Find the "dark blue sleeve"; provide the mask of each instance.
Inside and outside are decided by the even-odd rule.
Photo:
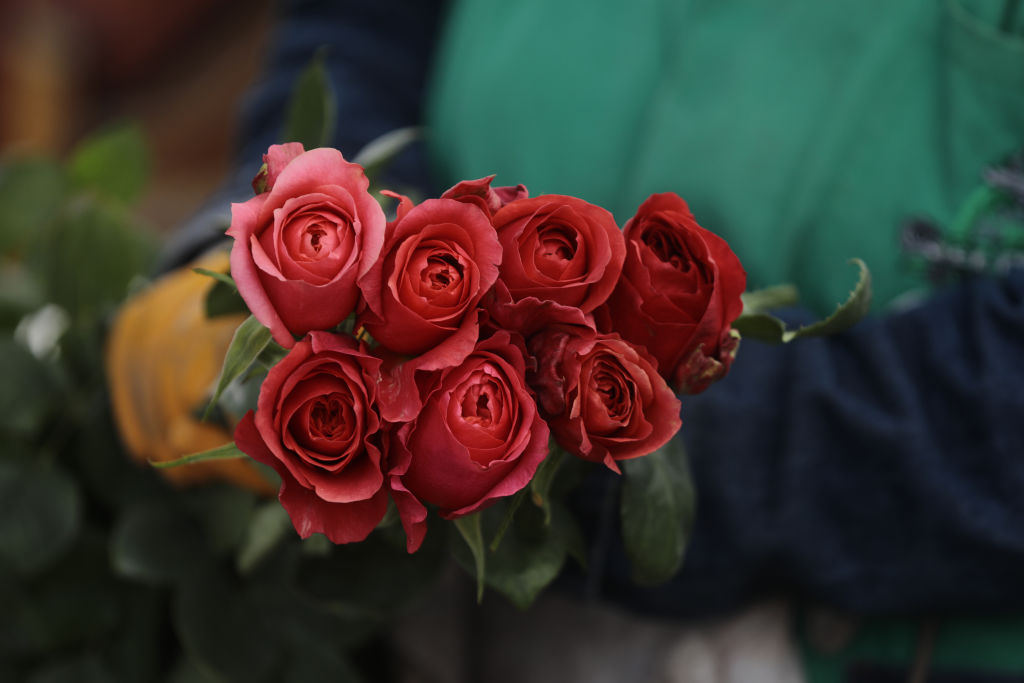
[[[702,395],[683,399],[683,428],[698,492],[697,520],[681,573],[664,587],[641,588],[631,585],[622,546],[613,546],[606,559],[602,595],[638,610],[669,616],[721,613],[767,591],[800,595],[860,613],[987,612],[1024,608],[1024,340],[1024,271],[1002,279],[977,279],[937,295],[916,309],[863,321],[843,335],[774,346],[744,341],[730,375]]]
[[[180,228],[162,252],[161,270],[182,264],[222,237],[230,217],[229,205],[253,196],[250,184],[269,145],[279,143],[290,93],[299,75],[320,48],[326,48],[326,65],[337,100],[336,134],[331,144],[351,159],[370,141],[394,129],[421,124],[423,95],[443,5],[439,0],[282,0],[275,24],[265,67],[243,103],[235,171],[222,187],[188,223]],[[429,174],[422,145],[413,145],[390,165],[385,182],[391,187],[428,187]]]

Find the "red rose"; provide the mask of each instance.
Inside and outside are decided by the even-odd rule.
[[[373,265],[383,241],[386,218],[376,200],[367,192],[368,182],[360,166],[347,162],[335,149],[316,149],[293,156],[295,148],[278,149],[273,146],[266,156],[268,191],[240,204],[232,204],[232,221],[227,233],[235,239],[231,254],[231,273],[246,304],[258,320],[270,329],[276,342],[290,349],[295,343],[293,337],[312,330],[328,330],[343,321],[356,307],[358,294],[355,280]]]
[[[602,328],[614,329],[624,338],[646,348],[657,360],[660,373],[678,389],[686,393],[698,393],[726,373],[735,355],[738,339],[731,331],[731,324],[742,311],[741,295],[746,285],[746,275],[738,259],[724,240],[698,225],[685,202],[674,193],[651,195],[624,228],[627,250],[622,279],[598,317]]]
[[[491,175],[480,179],[460,182],[442,194],[440,198],[450,198],[476,205],[490,217],[506,204],[514,200],[528,197],[526,186],[522,185],[491,188],[490,184],[495,175]]]
[[[430,199],[416,206],[402,196],[396,219],[388,224],[386,240],[378,261],[359,281],[365,304],[359,313],[359,322],[382,347],[390,352],[381,386],[381,414],[388,422],[405,422],[415,416],[420,406],[415,376],[418,372],[436,370],[457,365],[474,349],[479,336],[479,301],[496,280],[502,255],[495,231],[486,215],[477,206],[450,199]]]
[[[475,318],[469,315],[497,278],[502,255],[495,232],[485,214],[473,205],[449,199],[431,199],[412,207],[404,200],[395,221],[388,224],[385,241],[378,261],[359,281],[366,304],[359,321],[378,343],[397,353],[415,355],[433,348],[469,324],[475,324]],[[469,349],[476,340],[474,327]]]
[[[530,351],[538,361],[539,369],[530,378],[548,418],[548,423],[558,443],[568,451],[586,460],[603,463],[615,472],[619,471],[616,461],[645,455],[659,448],[675,435],[681,425],[679,400],[658,373],[654,360],[641,349],[615,335],[599,335],[589,328],[562,326],[537,335],[530,340]]]
[[[376,385],[381,363],[348,337],[322,332],[311,332],[270,370],[261,388],[256,411],[247,413],[236,429],[235,440],[240,449],[255,459],[274,468],[281,477],[280,502],[287,511],[297,532],[304,538],[318,531],[335,543],[362,541],[385,515],[388,497],[381,466],[382,457],[379,445],[381,421],[375,409]]]
[[[438,505],[443,518],[452,519],[480,510],[498,499],[515,493],[527,485],[547,453],[549,431],[525,382],[525,363],[521,347],[513,343],[510,333],[503,331],[482,342],[459,366],[441,371],[424,393],[422,412],[413,420],[401,426],[392,437],[390,479],[395,498],[407,535],[410,553],[418,546],[425,532],[426,502]]]
[[[611,214],[604,209],[574,197],[555,195],[545,195],[540,197],[520,199],[507,204],[494,215],[493,221],[504,251],[499,289],[507,289],[508,296],[513,302],[548,301],[590,313],[607,299],[620,275],[625,254],[623,237]]]

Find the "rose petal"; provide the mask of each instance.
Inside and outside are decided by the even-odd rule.
[[[235,438],[238,448],[256,460],[272,467],[282,479],[278,498],[288,513],[294,527],[303,539],[315,533],[324,533],[332,543],[345,543],[362,541],[371,533],[384,516],[387,508],[387,492],[384,488],[368,499],[350,503],[330,503],[320,498],[312,491],[298,484],[287,469],[267,448],[256,427],[253,412],[249,411],[236,427]]]

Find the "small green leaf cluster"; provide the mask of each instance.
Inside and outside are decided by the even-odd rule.
[[[743,337],[769,343],[787,343],[800,338],[826,336],[844,332],[869,313],[872,297],[871,276],[867,265],[859,259],[852,259],[852,263],[857,266],[859,273],[858,280],[846,301],[838,305],[835,311],[826,318],[795,329],[789,329],[783,321],[767,312],[772,309],[792,305],[797,302],[797,292],[793,286],[783,285],[743,294],[744,312],[732,325]]]

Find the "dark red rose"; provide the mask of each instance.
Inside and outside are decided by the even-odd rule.
[[[657,371],[655,361],[641,349],[615,335],[600,335],[584,326],[561,326],[536,335],[530,341],[530,351],[537,360],[538,370],[529,377],[557,442],[568,451],[586,460],[603,463],[615,472],[619,471],[616,461],[643,456],[662,446],[675,435],[681,425],[679,400]]]
[[[508,203],[495,214],[493,219],[504,253],[498,290],[507,290],[508,296],[500,295],[497,301],[507,298],[519,305],[532,305],[524,302],[550,301],[562,306],[579,309],[584,313],[590,313],[606,300],[620,276],[625,253],[623,237],[611,214],[604,209],[574,197],[555,195],[521,199]]]
[[[437,505],[443,518],[451,519],[472,513],[518,491],[527,485],[547,453],[549,431],[526,384],[523,351],[508,332],[503,331],[484,341],[458,366],[441,371],[424,393],[422,411],[414,420],[399,427],[391,440],[391,468],[389,472],[393,493],[407,534],[410,552],[418,546],[425,532],[425,502]]]
[[[334,544],[364,540],[386,513],[388,492],[383,479],[380,440],[381,421],[375,409],[377,381],[381,363],[348,337],[322,332],[311,332],[270,370],[261,388],[256,411],[247,413],[236,429],[235,440],[241,451],[272,468],[281,476],[280,502],[287,511],[297,532],[304,538],[316,532],[324,533]]]
[[[742,311],[741,294],[746,286],[746,275],[738,259],[724,240],[698,225],[685,202],[674,193],[654,194],[643,203],[624,228],[627,252],[622,278],[605,307],[596,314],[602,329],[613,329],[626,339],[644,347],[657,359],[660,373],[683,393],[698,393],[727,372],[736,352],[738,337],[731,332],[731,324]]]
[[[253,315],[271,331],[276,342],[287,348],[294,346],[294,336],[313,330],[327,330],[342,322],[356,307],[358,296],[356,279],[374,264],[384,238],[385,218],[379,203],[368,193],[368,181],[360,166],[347,162],[336,149],[315,149],[290,158],[292,151],[271,149],[267,156],[269,190],[244,203],[232,205],[232,221],[227,233],[235,239],[230,258],[231,272],[239,291]]]
[[[490,217],[506,204],[514,200],[527,197],[528,193],[525,185],[494,187],[489,186],[495,175],[491,175],[477,180],[461,181],[441,195],[442,198],[448,198],[474,204],[480,208]]]

